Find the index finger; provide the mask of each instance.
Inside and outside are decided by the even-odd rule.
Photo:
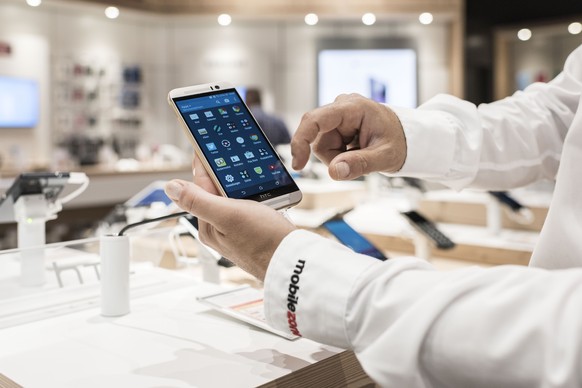
[[[343,118],[336,108],[334,104],[330,104],[318,108],[304,114],[291,142],[292,164],[293,169],[299,170],[305,167],[310,155],[310,146],[315,140],[319,133],[323,133],[331,131],[337,128],[341,123]]]

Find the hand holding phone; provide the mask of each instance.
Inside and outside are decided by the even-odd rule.
[[[205,169],[221,194],[229,198],[248,199],[258,201],[276,209],[288,208],[300,202],[302,194],[278,155],[235,88],[227,83],[222,82],[180,88],[170,91],[167,99],[173,108]]]

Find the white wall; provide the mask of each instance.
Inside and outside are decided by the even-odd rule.
[[[51,119],[50,98],[50,29],[51,21],[43,14],[32,14],[25,8],[8,4],[0,5],[0,41],[11,44],[12,53],[8,56],[0,56],[0,75],[5,75],[33,79],[39,83],[40,93],[40,123],[36,128],[0,129],[0,152],[4,165],[10,160],[17,166],[21,166],[26,160],[35,159],[35,155],[47,155],[50,150],[50,125]]]
[[[0,57],[0,74],[16,75],[37,78],[41,85],[42,123],[35,129],[1,130],[0,153],[7,158],[13,148],[18,147],[35,163],[46,163],[51,161],[53,144],[61,131],[61,117],[52,118],[50,114],[60,115],[67,112],[53,95],[58,89],[57,81],[62,80],[67,64],[81,62],[108,69],[108,86],[113,94],[120,81],[122,65],[139,64],[144,71],[143,104],[138,113],[144,122],[141,135],[147,144],[173,143],[189,149],[166,101],[167,92],[174,87],[224,80],[240,85],[258,87],[264,90],[266,108],[280,114],[294,131],[303,113],[316,106],[316,45],[318,39],[326,37],[373,38],[384,37],[407,37],[417,42],[419,65],[419,102],[423,102],[435,94],[448,91],[449,80],[448,57],[449,28],[446,22],[421,27],[414,19],[378,23],[370,28],[354,22],[321,23],[312,28],[299,21],[234,21],[230,27],[219,27],[213,18],[190,16],[160,16],[122,10],[121,18],[111,21],[103,16],[102,7],[90,5],[54,5],[32,8],[14,0],[0,4],[0,41],[11,43],[15,53],[9,57]],[[116,129],[110,125],[111,119],[120,114],[115,106],[101,105],[103,119],[92,131],[101,135],[109,135]]]

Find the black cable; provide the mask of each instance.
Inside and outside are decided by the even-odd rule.
[[[175,213],[168,215],[151,219],[147,219],[131,224],[129,224],[122,228],[120,232],[119,231],[118,236],[123,236],[126,231],[131,228],[146,224],[148,223],[161,221],[169,219],[174,218],[185,216],[189,214],[188,212],[178,212],[180,213]]]

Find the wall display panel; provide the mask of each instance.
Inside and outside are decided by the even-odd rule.
[[[36,80],[14,77],[0,76],[0,128],[30,128],[34,127],[38,124],[39,116],[39,86]]]
[[[323,40],[319,45],[317,61],[318,93],[318,104],[323,105],[333,102],[336,97],[343,93],[357,93],[381,103],[388,103],[394,105],[413,108],[417,106],[418,96],[418,85],[417,54],[411,43],[405,41],[375,40],[360,41],[356,40]]]

